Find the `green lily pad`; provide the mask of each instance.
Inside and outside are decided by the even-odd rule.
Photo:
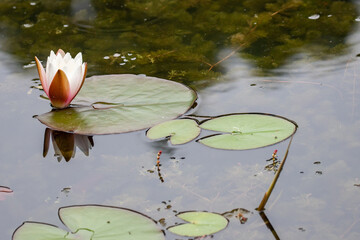
[[[236,114],[221,116],[204,122],[199,126],[204,129],[215,131],[225,132],[227,134],[217,134],[202,138],[198,140],[201,143],[212,148],[234,150],[245,150],[263,147],[281,142],[294,134],[298,126],[293,122],[285,118],[279,116],[266,114],[254,113],[247,113],[245,114]]]
[[[146,134],[148,138],[153,140],[166,137],[170,137],[170,142],[174,145],[183,144],[188,142],[196,138],[200,134],[201,130],[198,126],[197,122],[193,120],[189,119],[176,119],[178,120],[173,120],[161,123],[149,129]]]
[[[220,214],[205,212],[183,212],[176,216],[190,223],[187,223],[173,226],[168,228],[169,231],[175,234],[183,236],[194,237],[208,235],[215,233],[222,230],[226,228],[228,224],[228,220]]]
[[[73,102],[73,104],[84,105],[83,107],[75,107],[59,110],[55,110],[35,117],[39,120],[39,121],[53,129],[56,130],[86,135],[108,134],[129,132],[148,128],[165,121],[174,119],[188,111],[194,103],[197,97],[196,93],[184,85],[174,82],[153,77],[149,77],[138,75],[124,74],[122,75],[104,75],[87,78],[81,90]]]
[[[128,209],[96,205],[85,205],[81,206],[72,206],[59,209],[59,216],[62,222],[72,231],[70,233],[55,226],[43,223],[31,222],[25,222],[14,232],[12,240],[61,240],[66,239],[89,240],[141,240],[145,239],[150,240],[165,240],[164,235],[153,220],[146,216]]]

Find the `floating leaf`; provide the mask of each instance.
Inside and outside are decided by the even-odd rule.
[[[217,134],[199,139],[199,142],[207,146],[220,149],[239,150],[253,149],[270,145],[277,143],[286,139],[295,133],[297,126],[294,122],[279,116],[257,113],[248,113],[244,114],[235,114],[222,116],[203,122],[200,126],[201,128],[216,131],[225,132],[228,134]]]
[[[75,99],[74,104],[91,105],[82,107],[70,108],[60,110],[56,110],[37,116],[37,119],[54,130],[69,132],[86,135],[107,134],[129,132],[148,128],[160,123],[166,121],[176,118],[186,112],[193,104],[197,97],[196,92],[181,84],[166,80],[153,77],[149,77],[138,75],[125,74],[121,75],[110,75],[94,76],[86,79],[83,87]]]
[[[24,223],[13,233],[13,240],[56,240],[69,239],[92,240],[116,240],[120,239],[125,240],[164,240],[164,234],[156,225],[155,221],[144,215],[128,209],[114,207],[95,205],[85,205],[81,206],[72,206],[59,209],[59,216],[61,220],[71,231],[71,234],[55,226],[43,223],[29,222]]]
[[[64,237],[68,235],[68,233],[67,232],[55,226],[49,224],[33,222],[25,222],[14,232],[12,240],[35,240],[33,239],[39,240],[56,240],[67,239]]]
[[[178,235],[192,237],[208,235],[215,233],[226,228],[228,224],[228,220],[220,214],[205,212],[183,212],[176,216],[190,223],[181,224],[167,228],[171,232]]]
[[[173,145],[182,144],[186,143],[194,139],[199,135],[201,130],[198,126],[197,122],[193,120],[189,119],[176,119],[178,120],[173,120],[161,123],[149,129],[146,134],[148,138],[153,139],[157,139],[166,137],[170,137],[170,141]]]

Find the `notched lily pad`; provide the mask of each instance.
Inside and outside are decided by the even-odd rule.
[[[204,121],[200,126],[201,128],[214,131],[224,132],[224,134],[221,133],[205,137],[197,141],[207,146],[220,149],[237,150],[245,150],[263,147],[281,142],[291,136],[296,132],[297,126],[295,122],[279,116],[267,114],[255,113],[245,113],[243,114],[234,114],[217,117],[213,119]]]
[[[146,134],[148,138],[153,140],[162,138],[166,137],[170,137],[170,142],[174,145],[183,144],[188,142],[196,138],[200,134],[201,130],[198,126],[197,121],[190,119],[176,119],[178,120],[173,120],[161,123],[149,129]]]
[[[183,236],[194,237],[208,235],[218,232],[226,228],[228,224],[228,219],[219,214],[215,213],[203,212],[193,212],[185,212],[179,214],[176,216],[188,222],[183,224],[172,226],[168,228],[169,231],[175,234]]]
[[[60,240],[64,239],[97,240],[141,240],[145,239],[150,240],[164,240],[164,234],[157,226],[154,220],[144,215],[128,209],[97,205],[85,205],[81,206],[72,206],[59,209],[59,216],[62,222],[72,231],[70,233],[55,226],[43,223],[33,222],[25,222],[14,232],[12,240]]]
[[[197,98],[197,96],[195,92],[182,84],[158,78],[127,74],[122,74],[118,75],[108,75],[94,76],[87,78],[81,90],[73,102],[74,105],[81,105],[84,107],[76,107],[59,110],[55,110],[35,117],[42,123],[55,130],[70,132],[86,135],[107,134],[130,132],[148,128],[165,121],[171,120],[178,117],[188,111],[192,106]]]

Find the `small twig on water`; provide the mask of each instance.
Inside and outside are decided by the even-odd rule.
[[[244,43],[242,44],[226,56],[219,61],[214,64],[210,65],[211,66],[208,71],[210,72],[215,66],[231,57],[233,55],[244,45]]]
[[[244,43],[243,43],[239,46],[236,48],[226,56],[214,64],[205,63],[210,66],[210,67],[208,71],[209,72],[216,66],[222,62],[226,60],[239,51],[246,43],[245,41]],[[256,28],[258,26],[255,26],[251,28],[247,34],[248,35],[253,32]]]

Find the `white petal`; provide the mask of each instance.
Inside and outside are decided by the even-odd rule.
[[[50,56],[47,57],[46,68],[45,67],[46,74],[48,72],[50,61],[51,63],[50,58]],[[47,74],[46,75],[47,77]]]
[[[75,56],[74,60],[75,58],[75,62],[81,61],[80,62],[81,65],[82,61],[82,53],[80,52]]]
[[[63,67],[62,65],[62,69],[68,76],[72,75],[75,70],[76,70],[77,66],[75,63],[74,59],[69,59],[69,60]]]
[[[70,79],[69,79],[73,74],[76,68],[75,64],[74,63],[72,58],[69,63],[61,67],[61,70],[63,70],[67,76],[70,82]]]
[[[51,62],[50,61],[48,68],[46,72],[47,82],[48,80],[48,85],[49,87],[55,75],[59,68],[54,64]]]
[[[74,58],[76,59],[74,60],[76,65],[79,66],[81,66],[83,62],[82,63],[82,58],[76,58],[78,59]]]
[[[73,98],[76,95],[81,85],[82,79],[82,66],[77,66],[77,68],[70,74],[72,75],[67,75],[70,85],[70,94]]]
[[[50,56],[48,56],[46,66],[45,71],[48,72],[49,66],[50,63],[54,61],[56,57],[55,53],[51,50],[50,52]],[[46,75],[49,80],[48,75],[48,74],[46,74]]]
[[[68,63],[71,58],[72,60],[71,54],[70,53],[66,53],[63,59],[64,64],[67,64]]]
[[[50,61],[53,61],[56,57],[56,53],[55,55],[54,51],[51,50],[50,54],[49,58],[50,56]]]
[[[60,62],[60,58],[59,57],[55,57],[50,63],[57,67],[58,68],[59,68]]]

